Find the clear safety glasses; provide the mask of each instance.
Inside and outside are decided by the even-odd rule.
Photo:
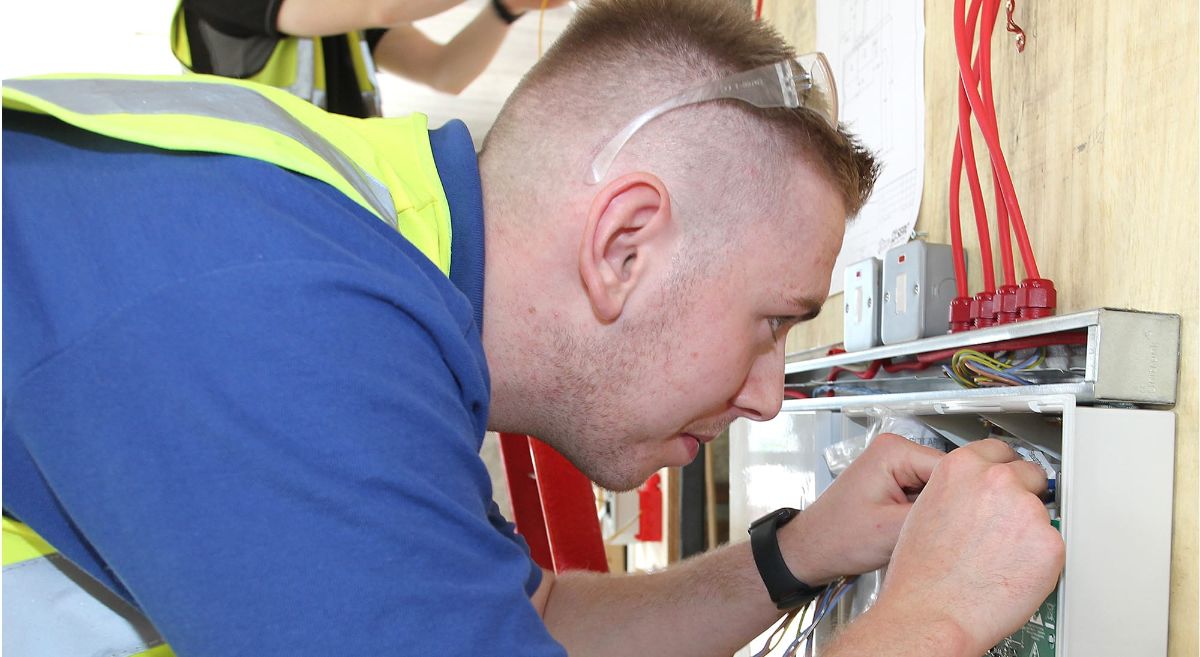
[[[609,141],[593,160],[588,182],[593,185],[603,179],[621,149],[634,134],[650,121],[665,113],[683,106],[719,99],[740,100],[761,108],[804,108],[819,114],[832,128],[837,129],[838,105],[836,87],[830,66],[822,53],[816,52],[752,69],[688,89],[637,116]]]

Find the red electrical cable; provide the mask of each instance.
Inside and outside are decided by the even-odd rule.
[[[972,109],[968,99],[966,86],[968,82],[965,71],[960,77],[958,100],[959,106],[959,126],[958,143],[970,188],[981,254],[981,264],[984,281],[984,292],[995,292],[995,280],[989,229],[987,221],[986,208],[974,154],[970,120]],[[980,17],[983,0],[972,0],[966,22],[955,24],[956,42],[963,38],[970,43],[974,41],[976,23]]]
[[[830,372],[826,379],[828,381],[836,381],[840,373],[845,372],[851,373],[860,380],[865,380],[874,378],[877,374],[881,367],[883,362],[882,360],[877,360],[872,362],[870,366],[864,371],[851,370],[836,366],[832,367]]]
[[[997,124],[991,72],[991,42],[993,31],[999,12],[999,0],[985,0],[977,61],[979,72],[986,115],[993,124]],[[1015,271],[1008,214],[1004,202],[998,176],[993,165],[992,175],[996,205],[997,230],[1000,246],[1002,267],[1005,286],[1016,286]]]
[[[1019,289],[1016,282],[1014,257],[1011,240],[1011,230],[1008,213],[1004,200],[999,175],[993,165],[992,178],[995,200],[997,232],[1000,245],[1000,257],[1003,276],[1003,283],[992,300],[992,314],[996,323],[1010,323],[1018,320],[1020,309]],[[983,12],[983,28],[976,60],[976,71],[980,79],[986,115],[993,125],[998,125],[994,100],[991,70],[991,38],[1000,9],[999,0],[985,0]],[[1009,2],[1010,22],[1013,3]]]
[[[755,14],[755,21],[761,21],[762,17],[763,8],[764,0],[757,0]]]
[[[956,296],[951,302],[949,310],[949,322],[951,332],[958,332],[974,328],[971,309],[972,303],[966,266],[965,250],[962,238],[961,217],[961,179],[964,160],[960,136],[957,131],[953,145],[949,192],[949,206],[951,243],[956,285]],[[963,106],[965,97],[959,76],[959,110]]]
[[[989,151],[990,158],[999,180],[1005,202],[1022,257],[1027,277],[1036,279],[1040,277],[1010,174],[1003,154],[999,146],[998,131],[994,121],[990,121],[984,110],[983,103],[978,92],[979,81],[970,66],[970,44],[963,37],[963,32],[956,27],[955,39],[956,51],[959,62],[961,76],[965,82],[963,87],[967,94],[969,104],[976,116]],[[962,25],[965,18],[965,0],[954,0],[953,11],[953,20],[956,25]]]
[[[919,362],[932,364],[950,358],[957,352],[963,349],[971,349],[985,353],[991,353],[1052,346],[1075,346],[1088,344],[1086,331],[1069,331],[1001,341],[953,348],[916,354],[916,358]]]
[[[1063,346],[1086,345],[1088,337],[1085,331],[1067,331],[1023,338],[1019,338],[915,354],[915,360],[892,364],[890,358],[873,360],[866,370],[860,371],[848,369],[838,366],[832,367],[826,378],[826,382],[835,382],[842,372],[850,373],[860,380],[874,379],[881,370],[890,373],[905,371],[919,371],[931,368],[938,363],[952,358],[954,354],[963,349],[971,349],[986,353],[992,353],[1053,346]],[[785,389],[784,394],[791,398],[809,398],[805,393]],[[844,349],[832,348],[826,353],[830,355],[845,353]],[[833,396],[832,391],[825,396]]]
[[[1001,260],[1004,284],[1009,286],[1016,285],[1014,254],[1011,241],[1011,231],[1008,213],[1002,197],[998,175],[993,170],[993,182],[996,198],[996,206],[997,228],[1000,242]]]
[[[963,298],[969,296],[965,257],[965,253],[962,238],[960,211],[961,174],[963,163],[963,157],[959,142],[956,137],[952,158],[949,199],[950,231],[957,293],[957,297]]]
[[[886,372],[891,373],[903,371],[917,371],[927,369],[934,364],[917,361],[911,361],[899,363],[891,363],[890,359],[881,359],[873,361],[865,371],[852,370],[837,366],[833,366],[825,381],[834,382],[842,372],[850,373],[861,380],[867,380],[875,378],[881,369]]]
[[[918,371],[927,369],[933,365],[930,363],[923,363],[918,361],[905,362],[892,364],[885,362],[883,366],[884,371],[891,373],[902,371]]]

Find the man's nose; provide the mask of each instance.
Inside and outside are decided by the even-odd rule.
[[[757,355],[733,403],[743,417],[757,421],[771,420],[779,413],[783,399],[784,383],[784,341],[778,341],[772,348]]]

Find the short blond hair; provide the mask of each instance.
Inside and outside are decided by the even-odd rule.
[[[595,155],[601,144],[628,120],[686,86],[795,57],[795,52],[769,24],[753,20],[748,3],[731,0],[592,0],[584,5],[547,54],[531,69],[509,99],[485,141],[484,152],[509,139],[522,145],[506,157],[535,156],[538,134],[563,130],[577,152],[574,160],[555,164],[575,168]],[[736,111],[745,123],[771,133],[766,143],[779,144],[778,151],[798,155],[820,172],[841,197],[848,216],[856,214],[871,192],[879,168],[871,154],[846,130],[831,128],[817,113],[808,110],[762,109],[737,101],[720,101],[706,104]],[[668,123],[685,110],[677,110],[654,120],[649,126]]]

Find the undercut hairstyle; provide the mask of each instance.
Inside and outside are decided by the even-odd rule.
[[[638,114],[690,86],[797,56],[795,52],[769,24],[753,20],[748,2],[733,0],[592,0],[584,5],[545,56],[530,70],[506,103],[485,141],[481,157],[497,157],[505,160],[513,189],[530,189],[529,176],[562,176],[564,171],[577,172],[581,184],[592,160],[607,140]],[[685,174],[695,174],[698,161],[718,164],[754,149],[754,159],[764,163],[802,160],[818,172],[841,197],[848,218],[857,214],[872,190],[879,168],[871,153],[842,128],[834,129],[818,113],[804,109],[761,109],[740,101],[726,100],[706,102],[673,110],[651,121],[630,140],[619,157],[637,161],[674,156],[676,161],[667,165]],[[786,174],[769,165],[749,171],[762,179]],[[750,204],[766,200],[759,196],[747,199]]]

